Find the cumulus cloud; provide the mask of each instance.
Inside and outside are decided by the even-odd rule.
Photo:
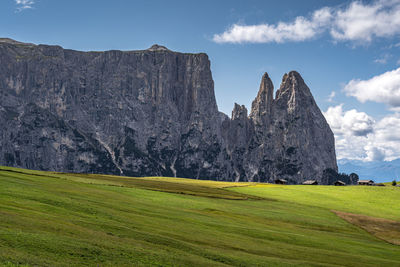
[[[332,91],[328,97],[327,100],[329,102],[333,102],[335,95],[336,97],[336,92],[334,91]]]
[[[372,117],[363,112],[359,112],[354,109],[344,112],[343,109],[343,104],[333,107],[329,107],[327,111],[324,114],[328,122],[332,128],[335,132],[342,135],[361,136],[365,136],[373,132],[373,126],[375,122]]]
[[[376,129],[376,137],[381,140],[384,140],[388,142],[400,142],[400,137],[399,133],[400,127],[400,117],[398,113],[396,113],[385,117],[381,120],[379,121],[375,127]]]
[[[343,111],[343,104],[328,108],[324,115],[330,125],[335,136],[336,150],[338,159],[347,158],[368,161],[392,160],[400,157],[400,137],[398,134],[400,131],[400,114],[396,113],[390,114],[377,121],[367,114],[354,109],[347,111]]]
[[[279,43],[291,41],[295,42],[309,40],[324,32],[329,32],[333,39],[337,41],[343,41],[370,42],[375,37],[390,37],[400,34],[400,0],[382,0],[368,4],[360,1],[355,1],[344,7],[325,7],[317,10],[307,17],[300,16],[289,22],[279,22],[275,24],[268,24],[248,25],[234,24],[224,32],[213,36],[213,40],[218,43],[267,43],[274,42]]]
[[[33,8],[33,6],[35,2],[34,0],[15,0],[15,2],[17,6],[17,10],[20,11],[27,9],[29,9]]]
[[[371,101],[388,104],[390,106],[396,108],[400,107],[400,68],[392,71],[386,72],[380,75],[378,75],[367,80],[361,80],[357,79],[351,81],[345,85],[344,90],[347,95],[355,97],[358,100],[363,103],[367,101]]]
[[[371,41],[373,37],[388,37],[396,35],[400,33],[400,1],[396,0],[383,0],[370,4],[364,4],[363,2],[359,1],[352,2],[346,9],[340,10],[342,9],[337,10],[331,33],[332,37],[337,40],[367,41]]]
[[[378,160],[382,158],[386,160],[392,160],[400,157],[400,137],[398,134],[400,131],[400,113],[395,113],[390,115],[386,116],[376,123],[374,127],[374,132],[365,148],[367,153],[366,161]]]
[[[383,161],[385,158],[385,154],[384,150],[383,150],[379,148],[368,145],[366,146],[365,147],[367,156],[366,161]]]
[[[236,24],[232,25],[230,29],[221,34],[215,34],[213,40],[218,43],[223,43],[227,42],[232,43],[262,43],[275,42],[280,43],[288,41],[303,41],[314,37],[317,33],[321,32],[321,28],[325,23],[331,19],[331,12],[329,8],[324,8],[314,12],[310,19],[301,16],[296,18],[293,22],[285,23],[287,22],[280,22],[275,25],[266,24],[254,25],[242,25]]]

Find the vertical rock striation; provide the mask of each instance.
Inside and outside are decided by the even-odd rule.
[[[281,86],[273,99],[273,85],[267,74],[263,76],[258,94],[252,105],[250,115],[245,107],[235,104],[231,119],[217,110],[209,59],[206,54],[188,54],[174,52],[156,44],[146,51],[130,51],[82,52],[64,49],[58,46],[25,44],[8,39],[0,39],[0,132],[0,164],[34,169],[92,173],[101,173],[140,176],[160,175],[207,179],[247,181],[271,181],[279,177],[297,183],[310,178],[321,180],[324,169],[337,170],[333,134],[300,75],[294,71],[284,76]]]

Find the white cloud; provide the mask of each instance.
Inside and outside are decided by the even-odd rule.
[[[311,39],[324,32],[329,31],[333,39],[337,41],[371,42],[374,37],[388,37],[395,36],[400,34],[400,0],[381,0],[369,4],[359,1],[355,1],[344,7],[336,8],[326,7],[316,10],[307,18],[302,16],[296,17],[292,22],[279,22],[276,24],[269,24],[247,25],[234,24],[227,30],[223,33],[214,35],[213,40],[218,43],[267,43],[274,42],[279,43],[291,41],[303,41]]]
[[[400,68],[392,71],[386,72],[380,75],[375,76],[368,80],[352,80],[343,88],[347,95],[355,97],[361,102],[372,101],[380,103],[384,103],[389,105],[393,107],[400,107]]]
[[[386,64],[391,57],[391,55],[390,54],[386,54],[382,56],[381,57],[374,60],[375,63],[384,64]]]
[[[359,112],[354,109],[349,111],[343,112],[343,104],[333,107],[329,107],[326,113],[324,114],[328,122],[334,131],[339,134],[344,135],[361,136],[365,136],[373,131],[373,126],[375,122],[370,116],[363,112]]]
[[[366,146],[365,147],[367,156],[366,161],[383,161],[385,158],[385,151],[379,148],[368,145]]]
[[[400,114],[395,113],[385,117],[376,123],[374,127],[374,133],[370,141],[365,148],[368,156],[365,160],[377,160],[382,157],[386,160],[392,160],[400,157],[400,137],[398,134],[400,131]]]
[[[400,1],[387,0],[383,1],[377,1],[371,4],[364,4],[360,1],[353,1],[346,9],[340,10],[342,9],[337,10],[331,33],[332,37],[337,40],[367,41],[371,41],[373,37],[388,37],[400,34]]]
[[[321,27],[327,23],[331,18],[331,12],[329,8],[324,8],[314,12],[310,19],[300,16],[295,18],[294,22],[285,23],[287,22],[280,22],[275,25],[266,24],[254,25],[244,25],[234,24],[228,30],[221,34],[215,34],[213,40],[218,43],[264,43],[275,42],[280,43],[290,41],[303,41],[312,38],[321,31]]]
[[[367,114],[353,109],[348,111],[343,111],[343,104],[338,106],[330,107],[324,114],[335,135],[336,151],[338,159],[354,159],[368,161],[392,160],[400,157],[400,137],[398,134],[400,131],[400,113],[395,113],[388,115],[377,121]]]
[[[334,97],[336,96],[336,92],[334,91],[332,91],[328,97],[327,101],[329,102],[333,102]]]
[[[34,0],[15,0],[15,2],[17,6],[17,10],[20,11],[24,10],[25,9],[29,9],[33,8],[33,6],[35,2]]]

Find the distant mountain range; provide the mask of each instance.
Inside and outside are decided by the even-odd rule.
[[[386,161],[366,162],[358,160],[352,160],[342,159],[338,161],[339,172],[350,173],[354,172],[358,174],[361,179],[371,179],[377,182],[388,182],[394,180],[400,181],[400,158],[392,161]]]

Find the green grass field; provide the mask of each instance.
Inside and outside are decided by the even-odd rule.
[[[248,183],[232,183],[156,177],[142,178],[131,178],[114,176],[69,174],[34,171],[4,167],[0,167],[0,266],[256,266],[400,266],[400,246],[395,245],[400,228],[400,187],[384,187],[282,186]],[[336,215],[333,211],[346,213]]]

